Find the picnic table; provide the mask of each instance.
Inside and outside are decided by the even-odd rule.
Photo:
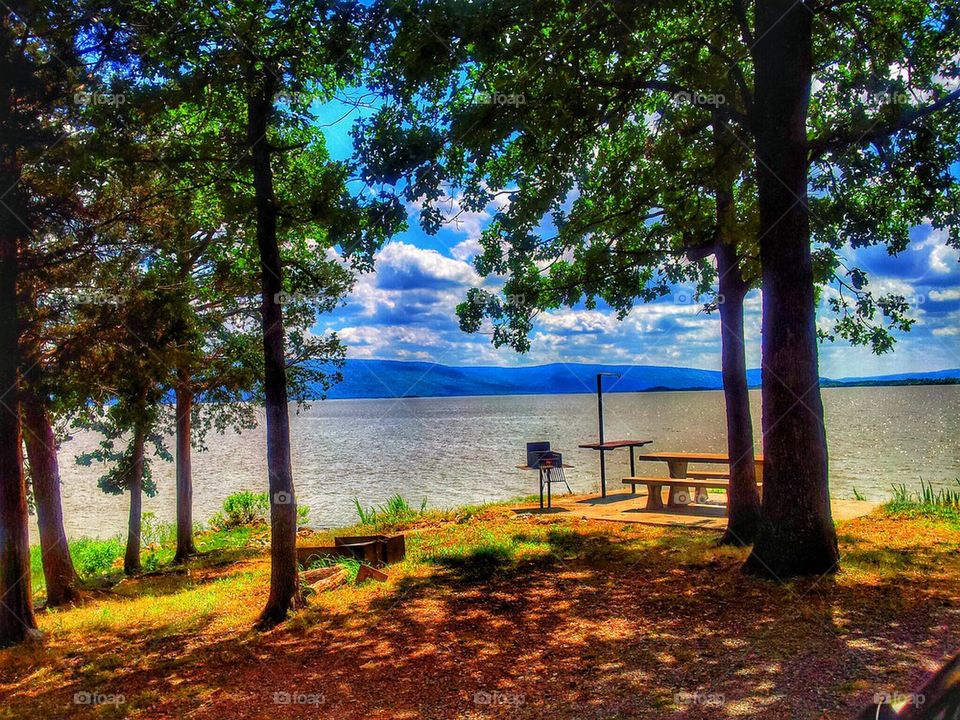
[[[667,486],[669,490],[668,507],[682,506],[694,502],[706,502],[708,498],[707,488],[725,489],[729,488],[729,468],[730,460],[727,454],[720,453],[672,452],[654,452],[638,455],[635,459],[640,461],[663,462],[667,464],[669,477],[637,476],[631,464],[631,475],[623,479],[623,483],[631,485],[632,492],[636,492],[636,486],[640,484],[646,485],[648,490],[647,510],[659,511],[664,509],[661,494],[662,487]],[[728,470],[688,470],[690,463],[715,464],[728,465]],[[762,486],[763,455],[755,455],[757,485]],[[685,488],[691,499],[682,503],[677,496]],[[696,497],[692,496],[691,489],[696,489]]]
[[[635,476],[635,448],[646,446],[654,441],[646,439],[644,440],[621,440],[587,443],[579,445],[579,448],[597,450],[600,454],[601,486],[601,493],[604,498],[606,495],[605,470],[605,452],[627,447],[630,451],[630,474]]]

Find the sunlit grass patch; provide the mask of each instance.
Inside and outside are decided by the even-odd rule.
[[[921,487],[919,491],[911,491],[903,484],[893,486],[893,498],[883,506],[884,511],[891,516],[906,518],[913,518],[945,523],[960,529],[960,479],[957,479],[957,488],[943,488],[935,489],[932,485],[921,480]]]

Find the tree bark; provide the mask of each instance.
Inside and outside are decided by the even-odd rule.
[[[265,374],[264,383],[265,397],[268,477],[271,512],[271,581],[269,598],[257,624],[262,628],[268,628],[285,620],[290,610],[302,605],[296,558],[296,508],[290,452],[290,439],[282,309],[279,298],[282,287],[282,268],[277,236],[277,207],[275,199],[267,131],[276,87],[275,74],[261,68],[248,76],[247,127],[256,203],[256,233],[261,265],[261,309]]]
[[[719,304],[721,327],[721,366],[727,424],[727,449],[730,460],[730,483],[727,495],[727,527],[720,544],[743,546],[751,544],[755,538],[760,519],[760,498],[756,485],[756,472],[751,413],[745,351],[743,305],[749,286],[743,277],[737,245],[737,216],[733,189],[739,174],[735,156],[739,141],[733,136],[725,122],[717,114],[713,126],[716,185],[715,189],[717,234],[714,253],[717,260]]]
[[[191,417],[193,401],[193,393],[188,383],[181,379],[176,388],[176,504],[177,526],[177,547],[173,563],[182,563],[197,553],[194,542],[193,531],[192,501],[193,497],[191,455]]]
[[[752,552],[744,567],[745,572],[781,579],[800,575],[823,574],[837,570],[839,557],[828,492],[828,459],[820,392],[807,193],[808,172],[806,124],[811,86],[812,48],[812,13],[805,3],[792,0],[756,0],[755,90],[751,121],[756,139],[758,196],[760,219],[759,238],[763,293],[762,359],[763,373],[762,394],[765,467],[761,525]]]
[[[142,497],[146,430],[142,427],[137,427],[132,442],[132,454],[128,482],[130,501],[128,521],[128,532],[124,563],[124,571],[128,576],[141,572],[142,568],[140,555],[142,524]]]
[[[721,366],[726,415],[728,455],[730,459],[730,483],[727,499],[728,524],[720,544],[743,546],[751,544],[756,536],[761,514],[760,496],[757,490],[753,432],[745,354],[743,304],[748,287],[741,276],[736,249],[731,243],[719,242],[716,251],[719,279],[721,334]]]
[[[18,373],[20,358],[19,338],[20,332],[17,304],[18,256],[27,218],[24,190],[20,184],[20,165],[9,134],[16,129],[13,83],[16,79],[16,71],[5,62],[0,70],[0,184],[5,190],[4,202],[0,204],[0,402],[0,533],[0,646],[20,642],[38,633],[32,603],[27,504],[21,445],[21,424],[19,412]],[[12,46],[10,28],[12,13],[4,6],[0,11],[0,58],[5,59],[19,51]]]
[[[54,431],[43,398],[33,388],[26,388],[23,397],[22,408],[25,442],[30,468],[30,474],[36,505],[48,608],[80,600],[79,579],[72,562],[63,522],[60,476]]]

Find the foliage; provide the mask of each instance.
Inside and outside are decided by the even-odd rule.
[[[480,275],[507,278],[495,293],[475,287],[457,309],[463,330],[492,332],[492,343],[527,350],[535,316],[546,309],[606,302],[623,317],[637,300],[648,301],[667,293],[672,285],[689,282],[712,310],[711,268],[685,260],[684,250],[713,240],[715,189],[728,165],[736,210],[732,229],[750,281],[756,281],[756,200],[752,106],[751,12],[746,4],[682,3],[592,5],[586,0],[560,0],[508,8],[499,2],[463,4],[426,0],[390,7],[396,39],[383,50],[372,83],[391,100],[358,125],[356,135],[368,182],[389,184],[422,207],[420,220],[428,232],[457,221],[460,212],[493,212],[474,263]],[[822,340],[843,338],[881,353],[891,350],[897,333],[910,330],[912,298],[872,291],[866,271],[843,260],[849,248],[881,244],[893,255],[905,249],[910,228],[926,221],[947,232],[947,243],[959,244],[960,190],[951,166],[960,156],[960,115],[937,102],[956,102],[958,35],[947,7],[915,3],[900,13],[886,0],[867,0],[818,11],[814,92],[808,130],[813,150],[810,210],[818,282],[829,285],[821,294],[834,321],[819,328]],[[877,20],[869,35],[847,32],[865,15]],[[734,140],[717,156],[718,129]]]
[[[268,493],[255,493],[251,491],[240,491],[230,495],[224,500],[222,512],[214,515],[210,522],[212,526],[218,529],[227,529],[254,526],[268,524],[270,516],[270,506]],[[303,525],[309,516],[309,507],[299,504],[297,510],[298,524]]]

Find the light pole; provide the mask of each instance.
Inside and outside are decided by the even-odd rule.
[[[596,384],[599,432],[598,431],[600,462],[601,486],[601,496],[606,498],[605,467],[604,432],[602,393],[602,376],[609,376],[620,377],[620,373],[608,372],[599,372],[596,376]]]

